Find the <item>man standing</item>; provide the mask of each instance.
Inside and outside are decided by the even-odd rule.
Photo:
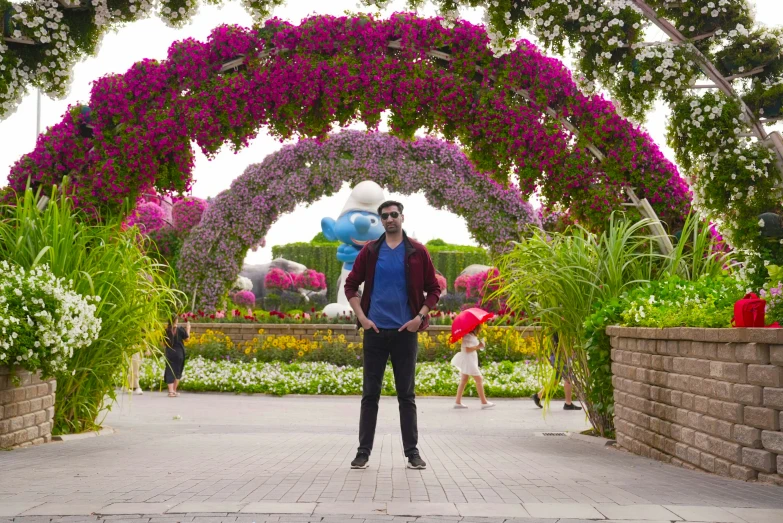
[[[405,455],[408,459],[408,468],[423,469],[427,465],[421,458],[417,447],[418,437],[415,397],[415,370],[418,348],[418,333],[429,326],[428,312],[437,304],[441,292],[430,256],[424,245],[409,239],[403,230],[403,205],[395,201],[385,201],[378,209],[385,232],[378,240],[368,242],[359,253],[345,283],[345,293],[363,331],[363,390],[361,404],[358,453],[351,464],[351,468],[366,468],[374,441],[379,402],[386,363],[391,358],[399,407],[401,431]],[[360,299],[358,289],[363,282],[364,291]]]

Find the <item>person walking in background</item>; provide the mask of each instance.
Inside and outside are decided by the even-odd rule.
[[[131,391],[137,395],[142,395],[143,391],[140,385],[140,369],[142,357],[141,352],[137,352],[132,355],[131,359],[129,379],[129,391]]]
[[[178,316],[174,314],[167,326],[164,340],[165,346],[166,367],[164,374],[164,380],[167,384],[169,397],[175,397],[179,395],[177,388],[183,372],[185,363],[185,355],[184,341],[189,338],[191,325],[188,320],[184,327],[178,325]]]
[[[399,407],[402,440],[408,468],[425,469],[427,464],[421,459],[418,448],[417,414],[415,400],[415,375],[418,347],[418,333],[429,326],[428,312],[436,306],[441,292],[431,258],[425,246],[409,238],[403,230],[403,205],[395,201],[386,201],[378,209],[385,232],[378,240],[367,242],[357,256],[352,269],[345,282],[345,294],[357,318],[358,325],[364,329],[363,344],[363,384],[359,428],[359,445],[355,459],[351,463],[351,468],[366,469],[373,446],[382,384],[387,362],[391,357]],[[358,291],[363,282],[364,290],[360,298]]]
[[[469,408],[461,402],[464,391],[470,378],[473,377],[480,400],[482,409],[494,408],[495,404],[487,400],[483,385],[483,380],[478,360],[478,351],[486,346],[478,337],[482,329],[482,324],[478,324],[471,333],[467,334],[462,338],[461,349],[452,359],[451,363],[460,370],[460,381],[457,392],[454,408],[457,409]]]
[[[582,407],[572,404],[572,384],[568,378],[570,374],[569,362],[560,362],[556,361],[556,353],[554,349],[560,340],[555,332],[552,341],[554,346],[549,356],[548,361],[555,371],[555,381],[558,385],[563,380],[565,399],[565,403],[562,410],[582,410]],[[543,386],[542,389],[531,397],[538,408],[543,408],[541,400],[545,392]]]

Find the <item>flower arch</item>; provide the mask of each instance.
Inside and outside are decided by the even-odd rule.
[[[273,19],[257,30],[225,25],[215,29],[206,43],[188,39],[172,44],[166,61],[145,60],[134,65],[126,74],[105,76],[94,83],[89,106],[75,107],[38,139],[35,150],[16,163],[9,176],[10,185],[18,191],[30,180],[36,185],[54,185],[70,173],[75,199],[97,213],[118,213],[125,199],[134,199],[140,191],[154,186],[163,191],[181,191],[189,189],[193,162],[192,140],[209,156],[216,154],[226,142],[240,150],[263,126],[283,140],[296,135],[324,137],[334,126],[359,121],[376,130],[384,110],[390,110],[389,124],[394,134],[408,139],[420,128],[442,133],[446,139],[459,142],[477,168],[501,181],[516,173],[523,196],[539,189],[547,203],[560,203],[583,221],[601,222],[623,199],[621,187],[632,185],[666,221],[679,220],[689,205],[689,188],[646,133],[618,115],[610,101],[581,93],[563,64],[538,52],[533,45],[523,40],[514,52],[494,58],[484,29],[462,21],[447,29],[440,19],[423,19],[410,14],[397,14],[384,21],[365,16],[345,17],[315,16],[296,26]]]
[[[538,215],[513,186],[506,187],[478,172],[457,146],[435,138],[429,137],[408,141],[383,133],[343,131],[321,142],[311,139],[304,139],[265,158],[262,163],[252,165],[232,183],[231,188],[217,196],[183,246],[178,267],[180,286],[195,298],[198,309],[211,310],[238,275],[248,248],[260,241],[280,215],[293,211],[298,203],[309,203],[340,190],[344,181],[355,184],[364,180],[371,180],[395,192],[410,194],[422,191],[432,207],[447,209],[466,218],[469,230],[476,241],[496,251],[502,250],[509,240],[519,240],[529,225],[541,226]]]

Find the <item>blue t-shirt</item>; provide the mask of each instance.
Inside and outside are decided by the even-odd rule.
[[[384,240],[381,245],[376,265],[368,318],[380,329],[398,329],[413,318],[408,302],[407,284],[405,270],[405,246],[402,242],[395,249],[391,249]]]

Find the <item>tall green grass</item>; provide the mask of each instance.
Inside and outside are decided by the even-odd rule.
[[[703,275],[718,275],[730,261],[730,256],[716,251],[708,228],[692,215],[687,218],[681,236],[672,253],[664,254],[658,251],[655,239],[648,231],[650,220],[630,221],[621,216],[612,215],[604,231],[598,235],[580,227],[574,227],[562,233],[550,233],[538,230],[498,260],[501,286],[494,295],[506,296],[508,306],[514,311],[523,312],[530,323],[541,327],[538,359],[544,363],[552,352],[557,363],[568,362],[574,389],[593,427],[602,435],[613,433],[613,395],[608,355],[604,362],[588,361],[591,353],[586,350],[585,321],[598,307],[649,281],[677,275],[685,279],[696,279]],[[541,365],[540,378],[547,392],[555,390],[557,386],[551,373],[543,371],[548,363]],[[558,335],[559,343],[552,343],[554,333]]]
[[[122,231],[119,221],[95,224],[75,208],[64,192],[52,194],[49,203],[28,189],[17,201],[15,206],[3,206],[0,223],[0,257],[27,268],[47,264],[56,276],[72,280],[76,291],[84,295],[95,295],[101,297],[96,314],[103,322],[99,338],[89,347],[75,351],[66,371],[57,375],[54,434],[76,433],[99,428],[101,411],[109,409],[116,398],[115,387],[119,380],[125,381],[130,355],[139,350],[158,350],[163,329],[162,321],[177,304],[179,293],[173,289],[170,269],[147,256],[139,243],[137,230]]]

